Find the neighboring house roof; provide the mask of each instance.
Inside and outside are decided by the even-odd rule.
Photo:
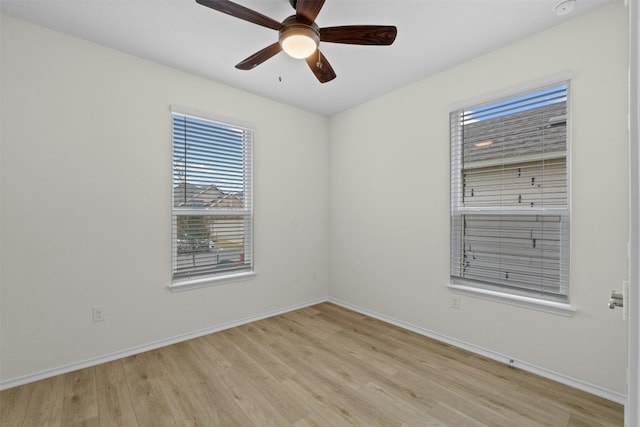
[[[244,192],[232,193],[225,192],[213,184],[204,186],[187,182],[174,186],[173,191],[174,207],[190,207],[225,208],[244,208]]]
[[[540,107],[521,112],[490,119],[464,124],[464,164],[494,159],[515,158],[532,154],[549,153],[557,152],[565,154],[567,147],[566,118],[566,101]],[[476,143],[489,142],[486,146],[478,149]]]
[[[226,194],[211,204],[210,207],[221,208],[244,208],[243,197],[243,193],[232,193],[230,194]]]

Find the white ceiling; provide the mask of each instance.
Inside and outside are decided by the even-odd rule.
[[[399,29],[396,41],[392,46],[359,46],[322,43],[321,48],[337,74],[337,79],[322,85],[318,82],[303,60],[293,60],[283,52],[250,71],[238,70],[233,66],[250,55],[277,40],[278,32],[215,11],[198,4],[193,0],[0,0],[1,12],[141,57],[320,114],[329,116],[467,60],[582,14],[613,0],[578,0],[573,13],[558,17],[552,9],[558,0],[327,0],[316,21],[320,27],[357,24],[394,25]],[[287,0],[236,0],[241,4],[279,21],[295,13]]]

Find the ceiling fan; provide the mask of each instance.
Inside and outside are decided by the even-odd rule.
[[[235,67],[242,70],[251,70],[283,50],[294,58],[305,59],[309,67],[319,81],[323,83],[333,80],[336,74],[324,55],[319,50],[319,43],[324,42],[361,45],[391,45],[396,38],[397,30],[395,26],[368,25],[356,25],[319,28],[315,20],[326,0],[289,0],[296,13],[279,22],[258,12],[227,0],[195,0],[199,4],[252,23],[279,31],[279,40],[238,63]]]

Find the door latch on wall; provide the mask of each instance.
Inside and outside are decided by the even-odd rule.
[[[614,309],[618,307],[622,308],[622,317],[626,320],[628,316],[628,303],[629,282],[625,281],[623,284],[623,288],[622,293],[614,290],[611,292],[611,296],[608,305],[610,309]]]
[[[609,307],[610,309],[614,309],[617,307],[624,307],[623,295],[617,291],[613,290],[611,294],[611,297],[609,301]]]

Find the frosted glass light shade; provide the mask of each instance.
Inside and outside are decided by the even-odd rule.
[[[308,36],[303,34],[294,34],[288,36],[282,40],[281,45],[283,50],[290,56],[297,59],[306,58],[315,52],[317,48],[317,42]]]
[[[284,27],[280,30],[279,41],[281,48],[290,56],[297,59],[307,58],[317,50],[320,40],[319,29],[315,23],[310,24],[298,22],[298,17],[293,15],[283,21]]]

